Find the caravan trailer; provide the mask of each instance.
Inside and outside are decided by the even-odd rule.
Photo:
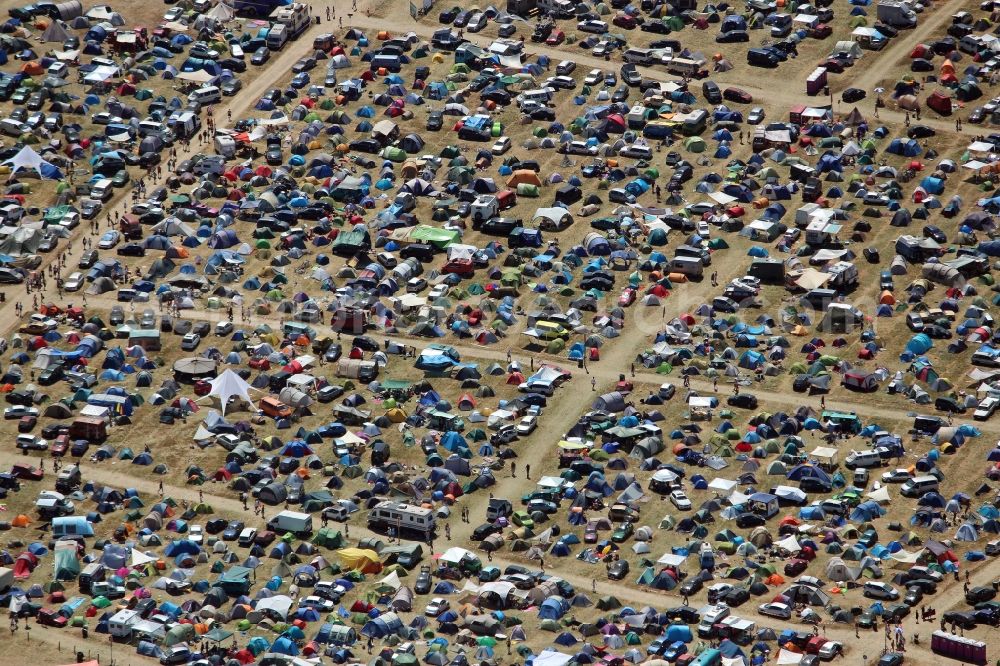
[[[370,529],[381,531],[395,530],[397,535],[403,532],[415,533],[425,537],[435,531],[435,519],[431,510],[426,508],[393,501],[384,501],[379,503],[369,511],[367,522]]]

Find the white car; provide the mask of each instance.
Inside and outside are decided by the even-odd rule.
[[[973,414],[973,418],[976,420],[986,420],[990,418],[996,410],[1000,402],[997,398],[991,397],[987,397],[980,402]]]
[[[115,230],[111,230],[104,233],[101,237],[98,245],[99,249],[112,249],[121,241],[121,234]]]
[[[763,615],[786,620],[790,619],[792,614],[792,610],[790,606],[786,604],[778,602],[762,603],[758,608],[758,612]]]
[[[677,489],[672,491],[669,496],[670,501],[678,510],[685,511],[692,509],[692,504],[690,500],[682,490]]]
[[[82,287],[84,279],[82,274],[79,272],[74,272],[65,280],[63,287],[66,291],[71,292],[77,291]]]
[[[428,300],[433,301],[438,299],[443,298],[449,293],[450,287],[446,284],[442,284],[435,285],[428,294]]]
[[[299,602],[299,608],[312,608],[322,613],[328,613],[334,610],[335,605],[334,601],[317,595],[311,595],[301,599]]]
[[[204,534],[202,525],[190,525],[187,539],[197,544],[202,544],[204,539]]]
[[[530,435],[537,427],[537,417],[533,416],[525,416],[517,423],[517,431],[519,435],[524,436]]]
[[[819,648],[818,655],[821,661],[831,661],[839,654],[843,653],[843,644],[838,641],[828,641]]]
[[[587,75],[584,80],[584,84],[590,86],[596,85],[601,82],[604,76],[602,70],[598,69],[592,69]]]
[[[163,16],[164,21],[170,22],[175,21],[183,17],[184,13],[184,9],[181,7],[177,7],[175,6],[168,10]]]
[[[703,238],[710,238],[711,234],[710,227],[707,221],[703,220],[699,220],[696,224],[696,230],[699,236]]]
[[[899,599],[900,595],[898,590],[887,583],[879,581],[869,581],[864,584],[863,591],[864,596],[872,599],[894,601]]]
[[[19,434],[16,439],[16,448],[22,450],[33,450],[44,451],[48,449],[48,442],[40,437],[32,434]]]
[[[511,139],[507,136],[501,136],[493,145],[491,149],[492,154],[497,155],[501,155],[507,152],[511,147]]]
[[[411,278],[406,285],[406,291],[409,293],[418,293],[427,287],[427,281],[422,278]]]
[[[882,474],[881,479],[883,483],[903,483],[913,478],[913,474],[908,470],[904,468],[898,468]]]
[[[425,608],[425,615],[431,617],[436,617],[438,616],[450,608],[450,604],[447,599],[439,598],[433,598],[430,603],[429,602]]]

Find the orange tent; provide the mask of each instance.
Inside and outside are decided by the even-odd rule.
[[[15,527],[28,527],[32,521],[24,514],[20,514],[14,518],[11,524]]]
[[[25,63],[21,68],[21,73],[29,75],[42,75],[45,71],[41,64],[36,61],[31,61]]]

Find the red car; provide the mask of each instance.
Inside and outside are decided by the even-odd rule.
[[[804,571],[805,571],[808,565],[808,561],[803,559],[795,558],[787,562],[784,567],[784,574],[788,576],[798,576]]]
[[[810,36],[816,39],[823,39],[831,35],[833,31],[832,30],[831,26],[824,23],[820,23],[813,28],[810,33]]]
[[[835,73],[843,73],[845,68],[843,62],[837,59],[832,59],[832,58],[820,63],[820,66],[826,68],[828,72]]]
[[[635,289],[631,287],[625,287],[622,291],[619,297],[618,302],[619,306],[627,307],[635,302],[637,293]]]
[[[66,454],[70,446],[70,442],[68,434],[62,433],[53,441],[50,450],[53,457],[61,457]]]
[[[18,463],[13,465],[10,471],[11,475],[18,479],[38,481],[42,480],[44,476],[44,471],[40,469],[24,463]]]
[[[68,622],[67,618],[55,609],[44,608],[39,610],[36,617],[38,624],[58,628],[62,628],[66,626]]]
[[[612,20],[613,25],[626,29],[633,29],[637,26],[637,21],[635,17],[628,14],[618,14]]]
[[[29,415],[21,417],[18,422],[18,432],[23,433],[28,433],[32,431],[37,424],[38,420],[36,416]]]
[[[749,104],[753,102],[752,96],[747,92],[741,89],[733,87],[728,87],[723,92],[723,100],[745,104]]]
[[[447,262],[442,268],[442,273],[451,273],[466,277],[474,275],[474,265],[471,259],[454,259]]]
[[[274,542],[276,538],[275,532],[268,530],[263,530],[257,534],[254,540],[255,544],[263,546],[267,546]]]
[[[560,44],[565,41],[565,35],[564,31],[560,30],[554,30],[548,37],[546,40],[546,44],[550,46],[555,46]]]

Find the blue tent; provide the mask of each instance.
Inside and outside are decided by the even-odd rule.
[[[539,608],[538,618],[543,619],[548,619],[559,620],[569,609],[569,603],[562,597],[556,596],[552,596],[543,601]]]

